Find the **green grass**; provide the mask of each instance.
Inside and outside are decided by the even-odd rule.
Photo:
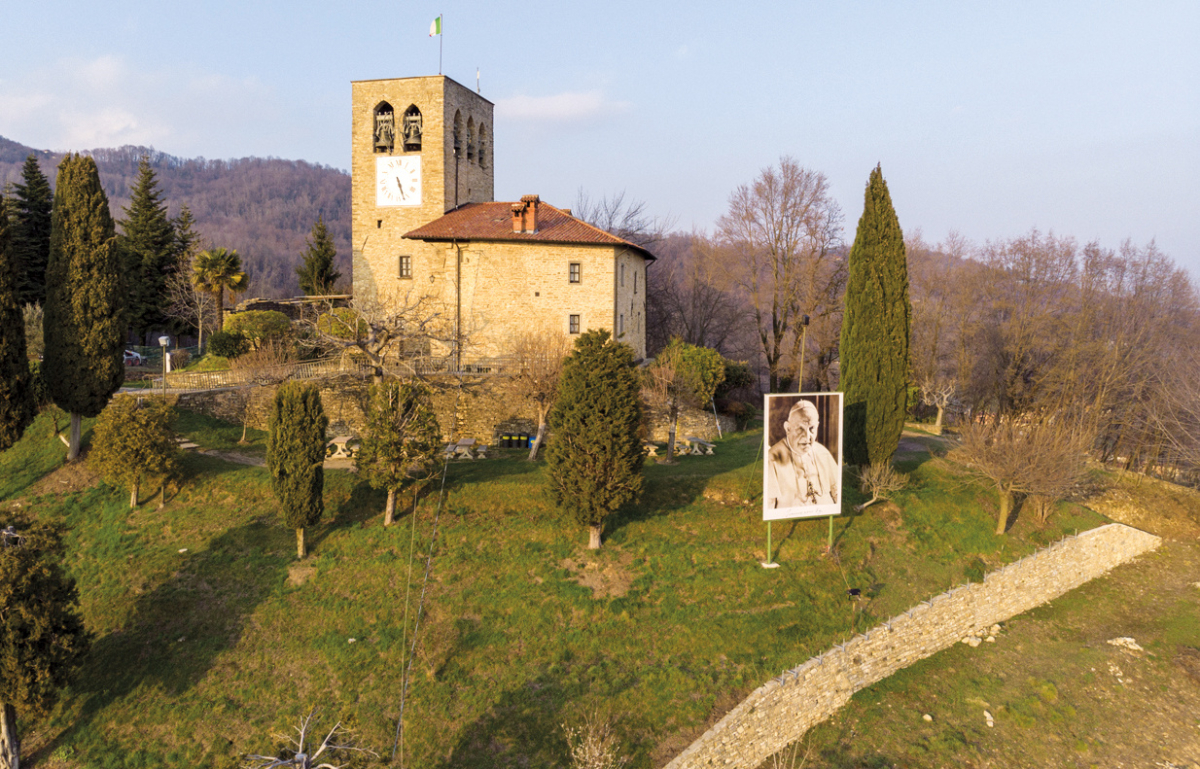
[[[247,444],[240,444],[243,433],[243,426],[214,418],[198,412],[180,409],[177,413],[176,431],[201,448],[235,452],[255,456],[265,455],[266,431],[251,428],[245,430]]]
[[[986,491],[964,483],[938,460],[911,461],[912,485],[894,501],[834,521],[835,557],[826,556],[827,520],[775,523],[776,571],[763,570],[766,533],[759,506],[761,430],[719,440],[715,457],[683,457],[675,466],[647,464],[645,497],[609,522],[603,551],[585,551],[586,533],[555,510],[545,490],[544,466],[513,457],[451,464],[406,703],[406,765],[472,767],[562,765],[566,749],[560,726],[593,709],[612,716],[634,768],[662,764],[748,692],[776,674],[960,581],[984,564],[991,569],[1071,530],[1054,521],[1043,531],[1020,519],[1007,537],[994,536]],[[100,486],[74,494],[26,499],[37,515],[64,521],[70,530],[68,567],[79,582],[83,613],[97,640],[76,684],[26,741],[37,766],[233,766],[245,753],[273,751],[273,738],[314,706],[356,727],[364,744],[390,756],[414,619],[437,509],[437,482],[419,496],[415,530],[407,513],[392,529],[380,525],[385,496],[346,472],[326,472],[326,522],[309,531],[310,559],[296,565],[293,533],[282,528],[266,471],[189,452],[182,490],[160,511],[152,503],[130,512],[125,491]],[[0,498],[13,499],[62,459],[43,423],[0,460],[16,468],[37,457],[24,482],[6,477]],[[184,412],[179,431],[204,447],[236,450],[241,427]],[[580,575],[627,590],[592,592]],[[1102,523],[1095,514],[1072,513],[1071,526]],[[859,586],[870,600],[854,604],[845,592]],[[847,506],[863,501],[847,478]]]

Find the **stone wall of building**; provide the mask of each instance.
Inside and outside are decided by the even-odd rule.
[[[1160,538],[1121,524],[1111,524],[1076,535],[987,575],[983,582],[960,587],[917,605],[905,613],[810,660],[761,686],[666,766],[670,769],[692,769],[702,767],[738,767],[752,769],[796,740],[848,702],[852,694],[971,635],[985,634],[990,626],[1045,603],[1131,559],[1159,547]]]

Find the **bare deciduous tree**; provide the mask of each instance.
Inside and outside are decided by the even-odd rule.
[[[1091,443],[1090,437],[1080,426],[1060,420],[1020,424],[1008,418],[995,423],[972,423],[961,432],[961,444],[949,453],[949,458],[965,467],[968,473],[990,481],[994,485],[999,501],[996,534],[1004,534],[1017,495],[1039,496],[1052,501],[1064,498],[1078,488],[1086,473],[1086,453]]]
[[[230,370],[244,374],[253,386],[244,386],[233,389],[228,395],[243,424],[243,433],[238,443],[243,446],[249,443],[246,437],[252,412],[251,406],[255,387],[276,385],[285,380],[290,374],[295,357],[294,350],[290,343],[279,339],[273,339],[265,342],[259,347],[230,361]]]
[[[539,329],[525,332],[514,339],[511,348],[512,372],[507,381],[509,393],[517,398],[527,400],[533,404],[537,412],[538,422],[536,437],[531,446],[528,459],[534,461],[545,437],[547,418],[556,398],[563,360],[571,349],[571,342],[561,330]]]
[[[201,290],[190,280],[193,271],[190,260],[169,274],[165,283],[166,298],[164,314],[167,318],[196,331],[199,344],[202,348],[206,332],[210,332],[215,328],[217,323],[215,298],[209,293]]]
[[[373,370],[373,382],[382,382],[390,363],[402,377],[420,373],[403,362],[429,353],[431,343],[439,343],[447,349],[459,349],[466,344],[467,334],[454,328],[452,314],[441,311],[431,299],[410,293],[387,294],[377,297],[356,297],[349,307],[326,306],[324,311],[306,321],[319,347],[327,351],[352,350],[365,358]]]
[[[843,214],[829,191],[828,181],[822,173],[800,167],[793,158],[783,157],[777,167],[765,168],[751,184],[739,186],[730,197],[728,212],[719,219],[719,241],[730,250],[730,258],[723,259],[731,281],[744,293],[750,304],[767,369],[771,391],[778,391],[787,367],[798,368],[801,334],[796,322],[803,314],[815,318],[839,311],[846,277],[846,263],[839,249]]]
[[[673,225],[670,218],[662,219],[653,217],[648,213],[645,201],[634,200],[626,201],[624,190],[612,196],[604,196],[595,201],[581,188],[578,193],[572,214],[577,218],[645,249],[649,250],[664,237],[666,232]]]

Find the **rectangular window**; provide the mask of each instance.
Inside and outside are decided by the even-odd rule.
[[[624,315],[620,313],[618,324],[618,335],[624,335]]]
[[[634,274],[633,289],[633,293],[636,295],[638,292],[638,274],[635,270]]]
[[[573,284],[577,284],[581,283],[581,263],[573,262],[569,264],[569,282]]]
[[[404,279],[412,279],[412,257],[409,255],[401,255],[399,258],[399,278]]]
[[[621,263],[620,270],[620,286],[624,288],[625,282],[625,265]]]
[[[569,333],[574,334],[580,333],[580,315],[576,314],[571,314],[569,317]]]

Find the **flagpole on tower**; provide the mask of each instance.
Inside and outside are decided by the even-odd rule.
[[[443,44],[442,23],[443,17],[441,13],[433,21],[430,26],[429,36],[439,36],[439,75],[442,75],[442,65],[443,61],[442,56]]]

